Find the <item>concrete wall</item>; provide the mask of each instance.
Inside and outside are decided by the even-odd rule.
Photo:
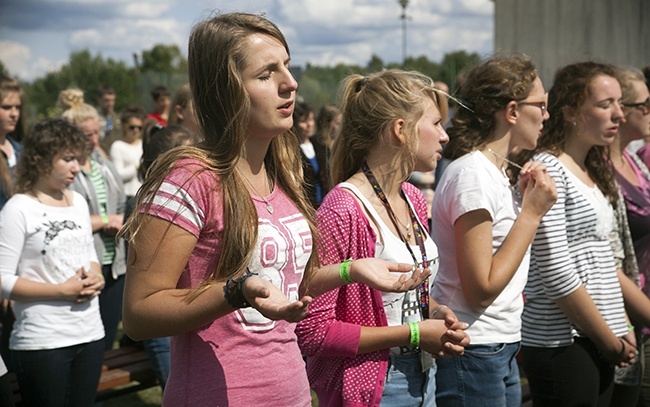
[[[555,71],[566,64],[587,60],[592,60],[620,65],[634,66],[640,68],[650,64],[650,0],[495,0],[495,50],[521,52],[528,54],[538,67],[542,81],[547,89],[551,87]]]

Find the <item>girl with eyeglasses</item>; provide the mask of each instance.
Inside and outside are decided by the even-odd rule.
[[[128,199],[135,196],[142,183],[138,175],[138,171],[142,154],[142,131],[144,122],[146,115],[145,110],[138,106],[131,106],[126,108],[121,116],[122,130],[122,138],[114,141],[111,145],[109,155],[122,180],[124,187],[124,191]]]
[[[620,102],[623,97],[614,67],[594,62],[584,62],[565,66],[558,71],[548,97],[549,118],[535,151],[519,154],[518,163],[526,162],[531,156],[545,164],[557,187],[558,199],[541,221],[532,245],[531,264],[528,281],[524,292],[526,300],[522,317],[522,350],[523,364],[535,405],[563,405],[606,406],[612,401],[615,365],[624,366],[634,362],[637,353],[634,333],[627,330],[630,323],[626,313],[621,285],[610,238],[617,231],[613,208],[617,206],[619,195],[614,174],[606,158],[607,148],[612,145],[625,119]]]
[[[460,105],[449,129],[450,140],[442,155],[453,160],[446,169],[437,187],[432,210],[433,238],[440,252],[440,266],[434,283],[433,296],[438,303],[447,304],[461,320],[469,323],[468,333],[472,342],[465,350],[464,357],[438,360],[437,403],[442,406],[521,406],[521,385],[516,357],[520,347],[523,303],[522,292],[528,276],[529,248],[542,217],[555,201],[556,193],[553,182],[539,162],[527,162],[521,170],[522,175],[517,185],[520,193],[515,194],[506,172],[509,161],[508,156],[515,150],[534,149],[548,115],[545,110],[546,94],[534,64],[526,57],[497,57],[484,62],[469,72],[459,91]]]
[[[617,68],[617,77],[621,85],[623,112],[625,119],[620,125],[618,133],[610,147],[610,160],[615,172],[617,181],[624,200],[619,200],[617,211],[622,211],[627,219],[625,226],[622,243],[617,260],[621,258],[617,265],[625,275],[619,276],[630,317],[641,330],[636,332],[636,338],[645,345],[637,347],[641,350],[640,359],[645,358],[644,366],[650,366],[650,330],[645,326],[650,326],[650,308],[645,297],[640,298],[647,304],[636,308],[641,312],[636,312],[629,307],[634,303],[629,300],[630,296],[638,291],[635,283],[639,284],[647,296],[650,295],[650,171],[637,155],[626,148],[633,141],[650,137],[650,95],[642,72],[634,68]],[[650,403],[650,374],[643,373],[640,361],[633,368],[619,369],[616,376],[616,384],[614,398],[619,405],[635,406],[640,393],[645,403]],[[643,376],[643,388],[641,381]]]

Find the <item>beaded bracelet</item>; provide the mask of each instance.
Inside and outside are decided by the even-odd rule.
[[[354,282],[350,275],[350,267],[353,260],[349,259],[342,262],[339,267],[339,275],[342,281],[346,284],[350,284]]]
[[[227,303],[232,307],[236,309],[250,307],[251,305],[246,299],[243,294],[243,285],[246,280],[250,277],[259,275],[258,273],[254,273],[249,270],[246,274],[241,277],[237,279],[228,279],[224,287],[224,292]]]
[[[412,350],[415,350],[419,348],[420,344],[420,331],[419,324],[416,322],[409,322],[408,324],[410,332],[409,348]]]

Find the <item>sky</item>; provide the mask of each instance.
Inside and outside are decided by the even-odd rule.
[[[155,44],[178,45],[186,56],[187,42],[192,26],[216,12],[240,11],[264,14],[282,30],[289,44],[293,65],[333,66],[339,63],[365,65],[374,53],[385,62],[401,62],[403,53],[402,7],[397,0],[122,0],[0,0],[0,60],[12,76],[31,81],[59,68],[68,61],[71,52],[88,49],[92,54],[123,61],[129,66],[133,65],[133,54],[152,49]],[[409,0],[407,7],[406,50],[408,56],[426,56],[430,61],[440,62],[445,53],[461,50],[478,53],[483,58],[494,51],[494,2],[490,0]]]

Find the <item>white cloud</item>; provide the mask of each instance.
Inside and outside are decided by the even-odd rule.
[[[32,55],[29,48],[25,45],[11,41],[0,40],[0,60],[11,73],[15,73],[25,71],[26,66]]]
[[[158,17],[165,14],[172,6],[172,1],[163,2],[153,1],[149,2],[143,1],[134,2],[127,0],[125,5],[121,9],[125,17],[136,18],[141,18],[145,16],[150,18],[154,17]]]
[[[115,0],[107,4],[105,0],[29,0],[25,2],[8,3],[14,8],[0,7],[0,19],[8,24],[0,24],[0,58],[11,71],[19,72],[22,77],[31,78],[61,64],[49,61],[67,60],[71,51],[84,49],[132,64],[132,53],[152,48],[155,44],[177,44],[185,54],[188,35],[193,24],[210,16],[214,10],[226,12],[238,10],[257,13],[263,12],[280,27],[290,44],[294,66],[309,62],[315,65],[335,65],[339,63],[365,65],[374,53],[387,62],[399,62],[402,57],[402,35],[401,8],[397,0],[239,0],[235,2],[230,0]],[[438,62],[445,53],[462,49],[484,55],[492,50],[494,4],[492,0],[410,0],[407,9],[407,48],[409,57],[423,55]],[[13,49],[5,44],[12,43]],[[3,18],[12,15],[13,19]]]
[[[148,19],[144,20],[132,20],[118,21],[112,20],[98,28],[74,31],[70,36],[70,45],[75,49],[84,49],[99,50],[106,48],[117,50],[126,50],[127,54],[144,49],[149,49],[158,44],[183,44],[187,35],[178,21],[171,19]]]
[[[34,59],[30,48],[26,45],[13,41],[0,40],[0,59],[11,75],[27,81],[32,80],[49,72],[58,70],[65,62],[65,60],[54,61],[41,57]]]

